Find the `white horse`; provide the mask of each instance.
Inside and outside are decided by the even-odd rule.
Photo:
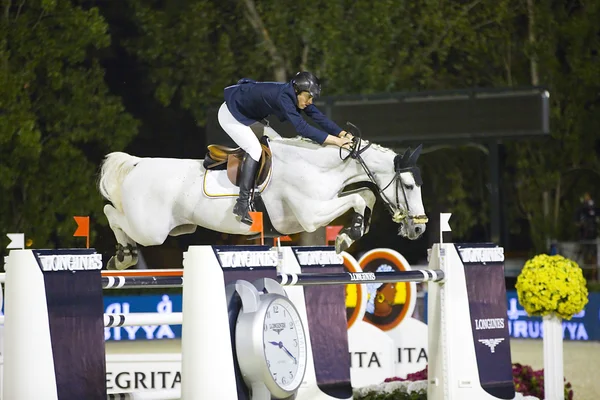
[[[301,138],[288,139],[279,137],[268,142],[272,160],[266,177],[255,191],[255,199],[262,200],[267,216],[275,230],[271,236],[277,236],[312,231],[327,225],[350,209],[354,210],[352,225],[340,231],[336,239],[336,252],[344,250],[369,231],[370,218],[376,199],[372,188],[379,192],[394,221],[400,224],[398,234],[414,240],[423,234],[427,222],[421,197],[421,178],[416,162],[421,150],[421,145],[413,153],[409,149],[402,155],[380,146],[356,139],[352,151],[333,146],[323,146]],[[118,242],[116,254],[109,260],[108,269],[124,269],[137,263],[137,244],[148,246],[163,244],[168,235],[174,236],[192,233],[200,226],[219,232],[243,235],[257,235],[248,226],[238,221],[232,211],[239,190],[225,170],[206,170],[206,160],[156,158],[140,158],[121,152],[107,154],[102,164],[98,184],[100,192],[111,204],[104,206],[104,212]],[[359,187],[349,191],[343,190],[352,183]]]

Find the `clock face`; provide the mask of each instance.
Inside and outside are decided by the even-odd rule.
[[[291,391],[300,386],[304,375],[306,364],[306,341],[300,318],[295,309],[288,301],[278,298],[271,302],[265,315],[263,330],[263,338],[264,352],[268,369],[274,381],[284,390]]]

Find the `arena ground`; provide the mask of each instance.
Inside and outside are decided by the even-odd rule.
[[[566,380],[570,382],[573,386],[574,394],[574,400],[596,400],[600,399],[600,342],[589,342],[565,341],[563,346],[564,364],[564,372]],[[512,361],[532,366],[536,370],[543,368],[543,340],[527,340],[511,339],[511,347]]]

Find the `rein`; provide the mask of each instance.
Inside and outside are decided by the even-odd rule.
[[[349,149],[349,154],[343,158],[341,154],[342,149],[340,146],[340,158],[345,162],[349,157],[357,160],[371,181],[377,189],[385,204],[387,209],[395,223],[400,223],[409,218],[413,223],[420,224],[428,223],[428,217],[425,215],[410,215],[410,208],[404,186],[401,181],[401,173],[406,172],[411,172],[411,168],[399,168],[395,170],[395,175],[385,187],[381,188],[377,182],[374,175],[368,167],[360,155],[371,146],[370,142],[362,148],[360,148],[361,138],[355,136],[353,142],[351,149]],[[396,185],[395,195],[396,199],[396,205],[393,204],[385,194],[384,192],[394,181]],[[399,187],[401,188],[404,200],[407,208],[403,211],[400,206],[399,195]]]

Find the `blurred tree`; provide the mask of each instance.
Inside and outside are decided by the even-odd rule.
[[[552,138],[542,142],[532,141],[516,144],[509,144],[510,165],[514,167],[511,178],[515,180],[514,195],[515,213],[526,218],[529,223],[529,232],[534,244],[534,252],[548,251],[548,239],[575,240],[573,218],[579,196],[585,191],[594,192],[600,181],[600,161],[598,157],[598,148],[600,117],[600,33],[598,25],[600,18],[600,4],[596,2],[553,2],[548,0],[537,2],[529,0],[527,14],[529,22],[527,40],[522,50],[530,63],[529,67],[530,77],[524,84],[543,85],[549,87],[551,108],[551,128]]]
[[[110,94],[104,82],[103,70],[99,63],[99,51],[109,45],[108,27],[96,8],[83,7],[84,2],[63,0],[17,1],[3,1],[0,22],[0,160],[0,225],[3,232],[24,232],[36,248],[81,245],[72,235],[76,227],[72,215],[90,215],[95,223],[106,224],[102,211],[102,201],[94,185],[99,162],[106,150],[123,148],[136,133],[136,122],[125,111],[119,99]],[[3,233],[2,244],[7,239]]]

